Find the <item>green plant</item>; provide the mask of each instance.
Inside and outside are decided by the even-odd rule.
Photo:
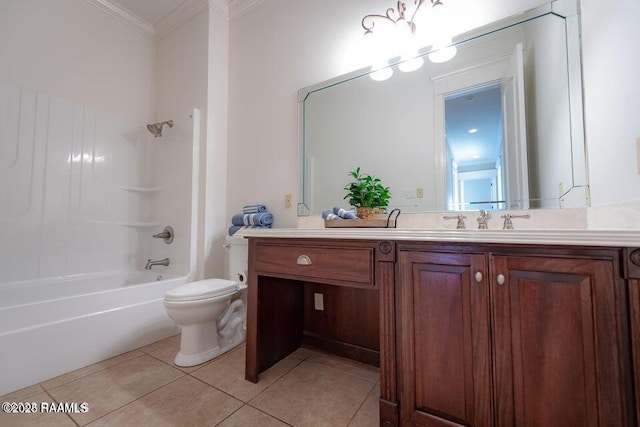
[[[381,207],[387,207],[391,196],[389,187],[384,187],[381,183],[380,179],[367,174],[361,173],[361,168],[357,167],[356,171],[352,171],[347,174],[356,180],[344,186],[344,190],[347,190],[347,195],[343,198],[348,200],[350,205],[356,207],[368,207],[372,208]]]

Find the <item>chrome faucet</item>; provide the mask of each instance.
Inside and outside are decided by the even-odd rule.
[[[456,229],[465,229],[465,225],[464,220],[467,217],[459,213],[459,215],[451,216],[444,216],[443,219],[448,220],[453,219],[457,219],[457,222]]]
[[[148,261],[145,267],[146,270],[151,270],[151,267],[155,265],[169,266],[170,262],[169,258],[165,258],[165,259],[153,261],[150,258]]]
[[[478,225],[478,229],[488,229],[488,220],[492,219],[491,218],[491,214],[487,211],[485,210],[481,210],[479,211],[480,215],[477,219]]]
[[[504,222],[503,229],[514,229],[512,219],[515,218],[523,218],[527,219],[530,218],[530,214],[516,215],[508,214],[506,214],[501,216],[501,218],[504,218]]]

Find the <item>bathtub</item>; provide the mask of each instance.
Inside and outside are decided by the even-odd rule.
[[[29,282],[15,282],[0,285],[0,395],[28,386],[131,350],[177,333],[178,329],[172,321],[167,317],[163,303],[164,292],[186,282],[188,278],[150,271],[137,271],[128,273],[83,275]]]

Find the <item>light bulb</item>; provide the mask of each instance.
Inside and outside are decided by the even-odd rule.
[[[401,58],[398,67],[402,72],[411,72],[420,68],[424,62],[423,58],[418,56],[418,50],[416,46],[416,41],[409,24],[403,19],[397,21],[396,26],[397,42],[396,42],[401,52]]]
[[[457,53],[457,49],[455,45],[442,46],[444,47],[436,48],[435,50],[428,54],[428,57],[431,62],[438,63],[443,63],[448,61],[452,59]]]
[[[389,79],[393,74],[393,70],[389,67],[387,66],[383,68],[376,69],[376,67],[372,67],[372,69],[370,73],[369,74],[370,78],[375,81],[383,81]]]
[[[418,56],[414,57],[410,59],[404,59],[404,55],[401,61],[398,66],[399,69],[404,72],[410,72],[415,71],[422,67],[424,61],[422,57]]]

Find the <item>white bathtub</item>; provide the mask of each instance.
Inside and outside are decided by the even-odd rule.
[[[186,282],[188,278],[147,271],[112,274],[95,274],[40,281],[0,284],[0,395],[22,388],[128,351],[177,333],[178,329],[167,316],[163,303],[163,296],[166,291]]]

